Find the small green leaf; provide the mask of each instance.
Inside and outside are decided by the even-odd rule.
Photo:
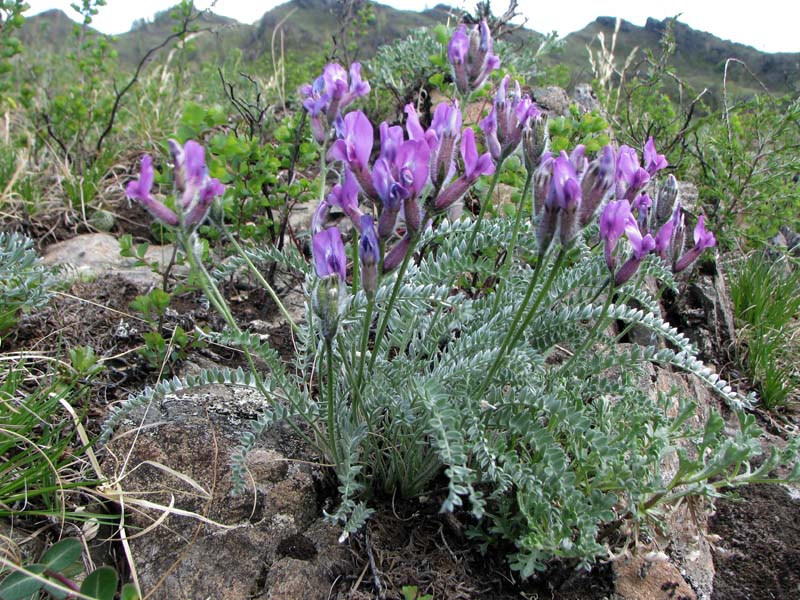
[[[42,561],[50,571],[60,572],[75,562],[80,558],[82,551],[82,545],[79,540],[72,538],[67,538],[58,542],[46,551],[42,557]]]
[[[37,580],[30,577],[29,573],[41,574],[45,570],[45,566],[41,564],[32,564],[25,567],[25,571],[16,571],[7,576],[0,584],[0,598],[3,600],[21,600],[29,598],[41,588],[42,584]]]
[[[99,600],[114,600],[118,581],[118,576],[115,570],[111,567],[107,566],[103,566],[90,573],[82,584],[80,590],[81,593],[91,596]]]
[[[435,37],[436,41],[440,44],[444,45],[448,43],[450,36],[447,27],[443,24],[439,23],[433,30]]]
[[[120,600],[139,600],[140,598],[134,585],[127,582],[122,588],[120,595]]]

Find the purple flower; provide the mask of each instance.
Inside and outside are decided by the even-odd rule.
[[[362,111],[354,111],[347,114],[341,122],[340,138],[333,143],[327,155],[328,160],[339,160],[345,163],[352,171],[355,177],[365,194],[372,198],[376,198],[376,192],[369,172],[367,167],[373,145],[373,136],[374,132],[372,124]]]
[[[346,276],[346,259],[344,247],[340,232],[335,226],[316,233],[313,237],[313,252],[315,263],[315,270],[319,278],[325,278],[334,275],[338,275],[343,281]]]
[[[620,268],[614,277],[614,285],[617,286],[624,284],[636,273],[641,262],[656,246],[656,242],[649,233],[643,236],[638,226],[635,222],[631,222],[626,226],[625,231],[626,236],[633,250],[633,254]]]
[[[343,161],[355,171],[366,167],[373,147],[373,125],[362,111],[353,111],[345,116],[343,122],[344,126],[341,138],[335,141],[328,152],[328,160],[333,159]]]
[[[653,202],[649,195],[645,193],[641,193],[633,202],[631,208],[632,212],[635,212],[637,221],[639,228],[643,233],[647,231],[648,211],[652,206]]]
[[[454,158],[456,145],[461,137],[462,115],[456,100],[451,104],[443,102],[438,104],[435,109],[431,125],[426,134],[431,150],[431,163],[430,178],[432,183],[437,190],[442,188],[455,174],[456,167]]]
[[[631,224],[636,225],[635,220],[631,214],[630,205],[627,200],[621,200],[617,201],[611,201],[607,203],[600,217],[600,236],[604,243],[604,253],[607,266],[613,274],[616,264],[613,256],[613,252],[619,240],[627,227]]]
[[[304,98],[303,105],[309,114],[315,138],[319,143],[324,143],[326,135],[325,127],[321,121],[324,115],[328,126],[332,125],[342,110],[356,99],[369,93],[370,89],[369,83],[361,79],[361,66],[358,62],[351,65],[348,84],[348,74],[340,64],[330,63],[323,69],[323,73],[310,85],[306,84],[300,88],[300,95]]]
[[[154,178],[154,172],[152,164],[152,159],[149,155],[145,155],[141,161],[141,167],[139,179],[129,183],[126,188],[126,194],[129,199],[136,200],[144,206],[156,219],[164,224],[171,226],[176,226],[180,223],[177,215],[168,207],[154,198],[150,194]]]
[[[638,193],[646,186],[649,181],[650,177],[649,173],[644,169],[640,167],[638,156],[635,150],[624,145],[620,147],[617,159],[616,182],[616,195],[617,199],[626,199],[632,202]]]
[[[486,21],[484,20],[479,24],[474,25],[468,33],[466,25],[461,24],[453,35],[448,45],[448,59],[453,68],[454,80],[460,93],[467,94],[480,88],[494,69],[498,69],[500,65],[500,60],[493,52],[493,43],[490,30]]]
[[[691,249],[678,259],[674,266],[673,271],[677,273],[683,270],[693,263],[706,248],[714,247],[717,243],[713,233],[705,229],[704,220],[704,216],[699,216],[693,233],[694,241],[694,245]]]
[[[669,165],[664,155],[656,152],[652,135],[648,140],[644,147],[643,154],[645,166],[645,169],[652,178],[658,171],[667,167]]]
[[[368,215],[361,216],[360,226],[361,236],[359,242],[359,255],[361,270],[361,278],[363,287],[365,292],[368,296],[373,294],[377,288],[378,269],[378,265],[380,258],[380,248],[372,216]]]
[[[223,194],[225,189],[218,179],[209,177],[205,162],[205,151],[201,145],[191,140],[182,146],[174,140],[168,140],[173,162],[177,213],[153,197],[150,192],[152,187],[154,171],[152,165],[152,159],[148,156],[142,157],[140,179],[130,182],[126,189],[127,196],[138,201],[159,221],[170,226],[182,226],[188,229],[198,226],[206,217],[215,198]]]
[[[544,204],[544,213],[539,224],[539,250],[542,254],[549,246],[554,236],[556,225],[560,215],[560,240],[563,246],[569,246],[574,239],[577,231],[577,211],[581,203],[581,188],[574,169],[566,153],[562,152],[552,163],[552,174]]]
[[[484,132],[488,147],[495,162],[512,153],[517,147],[522,139],[523,130],[531,120],[541,117],[541,112],[527,94],[523,96],[520,89],[519,83],[515,81],[513,91],[509,93],[508,88],[510,81],[510,76],[506,75],[499,86],[494,99],[492,108],[488,116],[482,120],[480,125]]]
[[[462,197],[473,183],[482,175],[494,174],[495,166],[489,153],[485,153],[479,156],[475,140],[474,131],[470,128],[466,128],[462,134],[460,150],[464,166],[463,174],[441,191],[435,200],[434,205],[437,210],[444,210],[448,208]]]
[[[613,148],[610,144],[604,147],[599,157],[590,163],[581,181],[582,193],[582,201],[579,218],[580,227],[585,227],[592,219],[598,207],[614,186],[616,155]]]
[[[205,159],[205,150],[202,145],[192,140],[187,141],[183,147],[176,140],[169,140],[170,150],[173,158],[174,176],[176,191],[180,196],[179,205],[182,215],[182,222],[184,226],[197,226],[206,218],[215,197],[222,195],[225,189],[218,179],[209,177]]]
[[[427,183],[429,174],[430,154],[428,143],[424,139],[402,141],[402,128],[382,126],[383,153],[375,162],[372,173],[372,182],[381,206],[378,228],[379,239],[385,240],[393,233],[397,217],[402,205],[404,209],[406,224],[410,230],[415,230],[419,227],[420,215],[416,199]]]
[[[328,119],[328,124],[332,124],[341,111],[349,105],[357,98],[368,95],[370,88],[369,83],[361,79],[361,65],[357,63],[350,64],[350,82],[348,83],[347,71],[340,65],[336,63],[328,63],[324,68],[321,75],[315,79],[313,84],[300,87],[300,95],[304,97],[303,106],[311,117],[317,117],[324,113]]]

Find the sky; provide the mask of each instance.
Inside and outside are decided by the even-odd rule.
[[[766,52],[800,52],[800,3],[796,0],[761,0],[756,3],[739,0],[662,0],[656,3],[643,0],[618,0],[603,3],[596,0],[571,0],[561,3],[546,3],[539,0],[518,0],[518,11],[528,18],[527,27],[542,33],[557,31],[560,37],[581,29],[599,16],[620,17],[642,27],[649,16],[660,20],[680,14],[679,20],[697,30],[709,32],[720,38],[749,45]],[[92,25],[104,33],[115,34],[129,31],[133,21],[140,18],[150,18],[157,12],[176,4],[178,0],[107,0]],[[245,23],[253,23],[274,6],[281,4],[281,0],[196,0],[195,5],[202,9],[214,4],[213,11]],[[473,8],[474,1],[454,0],[382,0],[380,3],[408,10],[423,10],[441,2]],[[69,7],[74,0],[27,0],[31,9],[24,14],[29,16],[51,8],[60,8],[72,18],[77,14]],[[501,13],[508,4],[503,0],[493,0],[494,12]]]

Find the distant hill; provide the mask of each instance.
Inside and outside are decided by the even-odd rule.
[[[214,33],[200,37],[195,43],[198,60],[220,60],[234,48],[242,49],[246,61],[255,61],[269,54],[274,30],[280,25],[286,53],[297,58],[306,55],[311,47],[316,51],[329,49],[334,35],[339,34],[334,0],[291,0],[268,11],[252,26],[205,11],[195,25]],[[695,87],[719,91],[722,85],[725,60],[733,57],[744,61],[755,76],[773,93],[797,93],[800,89],[800,53],[764,53],[745,45],[721,39],[678,22],[674,26],[677,49],[672,62],[679,76]],[[445,23],[453,11],[444,4],[423,12],[403,11],[373,2],[372,7],[374,18],[367,35],[358,38],[358,58],[363,60],[373,56],[378,47],[404,37],[411,28]],[[581,30],[567,35],[562,50],[546,62],[568,65],[574,82],[587,81],[591,78],[586,45],[598,46],[597,34],[603,31],[608,45],[615,26],[614,17],[599,17]],[[51,10],[26,19],[21,34],[24,43],[40,51],[60,52],[71,41],[72,21],[60,10]],[[170,34],[175,23],[169,16],[170,11],[163,11],[150,22],[140,22],[128,33],[116,36],[115,41],[122,67],[134,65],[147,49],[157,44]],[[658,55],[660,41],[668,21],[649,19],[643,28],[622,20],[615,53],[620,65],[631,49],[638,46],[640,52],[649,49]],[[740,91],[753,92],[760,90],[758,83],[740,67],[731,69],[731,79]],[[534,31],[524,30],[515,34],[515,41],[522,42],[542,37]]]
[[[696,30],[677,20],[673,27],[676,50],[671,62],[679,76],[694,87],[700,89],[706,87],[713,92],[721,90],[726,59],[735,58],[744,62],[752,73],[773,93],[797,93],[800,89],[800,53],[765,53],[745,45],[718,38],[708,33]],[[583,29],[566,36],[562,55],[557,59],[570,66],[571,73],[580,80],[591,79],[587,47],[599,48],[598,33],[604,33],[606,46],[610,45],[616,22],[615,17],[599,17]],[[622,20],[615,50],[617,62],[620,66],[634,47],[638,47],[640,55],[648,48],[658,57],[661,39],[668,25],[668,19],[660,21],[650,18],[643,28]],[[755,80],[739,64],[729,68],[729,78],[740,91],[763,91]],[[585,73],[584,78],[579,77],[581,71]]]

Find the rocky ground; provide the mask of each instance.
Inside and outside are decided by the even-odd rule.
[[[402,598],[402,586],[412,585],[436,599],[489,598],[619,599],[624,600],[711,598],[722,600],[800,597],[800,491],[769,484],[740,490],[740,500],[718,500],[716,507],[685,505],[671,518],[672,530],[642,543],[611,562],[598,564],[588,573],[557,565],[532,582],[517,582],[499,556],[480,556],[465,536],[466,521],[459,515],[439,515],[437,497],[410,501],[389,498],[363,534],[340,543],[338,530],[322,520],[323,511],[333,507],[335,490],[328,473],[288,426],[273,428],[248,459],[251,488],[244,496],[231,497],[230,455],[259,409],[259,400],[239,390],[210,385],[194,393],[174,395],[134,413],[100,452],[109,497],[117,500],[107,510],[126,509],[126,529],[137,580],[155,598],[283,599],[318,598]],[[70,292],[56,296],[47,308],[25,317],[10,341],[12,349],[56,350],[83,343],[109,359],[104,381],[88,411],[94,433],[110,407],[156,379],[133,351],[143,324],[130,314],[129,300],[158,282],[148,270],[119,257],[117,240],[108,234],[82,235],[45,249],[46,262],[71,265],[64,272],[74,279]],[[291,352],[291,339],[262,297],[246,289],[228,290],[239,317]],[[697,334],[713,340],[726,326],[718,274],[699,278],[688,318],[711,323]],[[179,297],[178,310],[168,318],[185,327],[219,324],[195,293]],[[190,354],[178,367],[183,375],[201,366],[234,364],[242,359],[224,348],[209,347]],[[717,401],[687,376],[654,371],[652,392],[678,385],[707,407]],[[103,543],[101,535],[95,540],[98,562],[115,562],[127,577],[134,576],[117,543]],[[281,291],[294,311],[303,309],[296,283],[286,278]],[[152,260],[169,260],[169,248],[151,248]],[[764,444],[781,442],[779,432]]]

